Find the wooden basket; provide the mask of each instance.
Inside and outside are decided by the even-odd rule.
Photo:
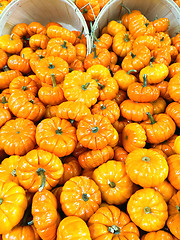
[[[149,19],[147,20],[153,21],[156,17],[160,18],[163,17],[167,17],[170,21],[170,26],[168,31],[171,37],[175,36],[179,31],[180,33],[180,8],[175,4],[173,0],[111,0],[101,11],[97,18],[96,19],[93,26],[96,35],[99,36],[102,29],[105,26],[112,20],[120,20],[122,15],[128,12],[125,9],[121,7],[121,2],[131,10],[139,10]]]
[[[76,30],[81,31],[84,27],[84,32],[82,33],[86,36],[87,42],[87,53],[91,52],[91,45],[88,27],[84,18],[80,11],[76,6],[71,0],[18,0],[14,0],[6,7],[0,16],[0,36],[5,34],[9,34],[14,26],[19,23],[23,23],[23,22],[28,24],[35,21],[39,22],[43,25],[45,25],[49,22],[57,22],[61,24],[61,25],[69,30]]]

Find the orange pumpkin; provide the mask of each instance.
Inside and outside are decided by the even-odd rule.
[[[106,203],[111,204],[119,205],[125,203],[130,196],[132,195],[133,191],[133,184],[130,179],[126,172],[124,163],[119,161],[111,160],[109,160],[109,161],[101,165],[93,171],[93,179],[99,187],[102,194],[102,198]]]
[[[173,76],[170,80],[168,84],[168,91],[171,98],[175,101],[180,101],[180,96],[179,98],[180,92],[180,86],[179,88],[180,83],[179,85],[180,79],[180,73],[176,74],[174,77]]]
[[[171,78],[175,76],[176,74],[180,73],[180,63],[174,63],[172,64],[168,67],[169,71],[169,78]]]
[[[180,209],[180,191],[178,191],[170,200],[169,202],[168,209],[169,216],[167,221],[167,225],[170,230],[170,231],[173,235],[179,239],[180,237],[179,223],[180,219],[180,213],[179,215]]]
[[[145,129],[147,137],[147,141],[153,144],[158,144],[172,137],[175,132],[176,128],[176,126],[174,122],[170,116],[166,114],[160,114],[152,116],[148,111],[147,114],[149,118],[150,119],[142,123],[141,124],[144,129]]]
[[[95,104],[99,95],[98,85],[95,80],[93,80],[89,74],[81,72],[82,71],[74,71],[66,75],[63,85],[64,95],[67,100],[73,101],[80,102],[84,103],[87,107],[90,107]]]
[[[160,154],[157,152],[153,150],[143,148],[145,149],[137,149],[133,151],[127,156],[125,164],[126,166],[126,171],[132,182],[146,188],[150,187],[154,187],[158,185],[164,181],[167,178],[168,174],[168,167],[166,159]]]
[[[135,48],[127,54],[127,56],[123,59],[122,64],[122,69],[126,71],[127,72],[133,69],[139,72],[139,71],[145,67],[149,64],[151,58],[151,54],[149,49],[145,46],[142,45]]]
[[[45,118],[50,118],[58,116],[56,114],[56,113],[58,109],[58,105],[53,106],[49,105],[46,106],[46,111],[44,117]]]
[[[157,114],[164,113],[166,108],[166,104],[167,105],[165,100],[161,97],[158,97],[160,98],[156,98],[158,99],[150,103],[153,105],[153,114]]]
[[[149,35],[142,35],[144,36],[140,36],[135,39],[133,43],[133,48],[135,48],[143,45],[147,47],[149,47],[147,48],[151,51],[158,48],[159,44],[159,40],[153,36]]]
[[[167,160],[169,168],[169,170],[168,179],[172,186],[176,188],[178,190],[180,190],[180,174],[179,170],[180,162],[180,155],[178,154],[174,154],[170,156],[169,156]]]
[[[46,35],[40,34],[34,34],[34,35],[30,37],[29,41],[29,45],[33,51],[36,51],[38,49],[46,49],[47,47],[47,46],[49,39]]]
[[[0,130],[0,145],[8,155],[24,155],[35,147],[36,144],[35,135],[36,128],[33,122],[27,119],[17,118],[14,120],[9,120]]]
[[[122,147],[117,146],[115,147],[114,148],[114,160],[123,162],[124,164],[128,155],[128,152],[123,149]]]
[[[8,57],[5,51],[1,49],[0,48],[0,53],[1,57],[0,62],[0,69],[1,69],[6,66],[8,58]]]
[[[137,121],[137,122],[145,120],[149,119],[148,118],[146,113],[149,112],[152,114],[153,112],[153,107],[151,103],[140,103],[132,101],[128,99],[129,100],[124,100],[120,105],[121,116],[127,119],[128,120]]]
[[[130,74],[134,72],[135,74],[137,71],[132,69],[127,72],[123,70],[120,70],[115,73],[113,77],[117,82],[121,90],[122,90],[126,91],[131,84],[137,81],[137,78],[132,74]]]
[[[173,236],[169,233],[162,230],[160,230],[156,232],[151,232],[144,235],[143,236],[141,239],[142,240],[149,240],[153,239],[160,240],[172,240],[174,239]]]
[[[88,222],[89,230],[91,235],[91,239],[94,240],[99,238],[99,240],[107,239],[108,238],[109,240],[118,239],[139,240],[139,231],[135,224],[130,220],[129,216],[118,208],[112,205],[104,205],[97,210],[97,212],[92,215]]]
[[[93,106],[91,111],[93,115],[96,114],[98,114],[108,118],[112,124],[120,117],[120,110],[118,104],[115,102],[110,100],[106,100],[104,101],[100,101],[96,104]]]
[[[81,176],[77,176],[79,177],[74,177],[69,180],[64,184],[62,192],[60,197],[60,201],[63,212],[68,216],[76,216],[81,218],[85,221],[86,221],[96,212],[99,207],[101,203],[101,193],[98,186],[96,184],[93,180],[88,178],[89,177]]]
[[[23,47],[23,43],[20,38],[16,38],[15,39],[14,34],[9,35],[8,34],[0,36],[0,48],[6,52],[6,53],[13,54],[17,54],[21,51]]]
[[[100,6],[98,0],[75,0],[75,3],[76,5],[80,10],[84,17],[87,21],[94,21],[95,19],[98,15],[100,11]]]
[[[91,115],[91,111],[90,110],[85,104],[80,102],[67,101],[62,103],[58,106],[57,115],[57,117],[65,119],[69,119],[74,120],[79,122],[81,120],[85,117]]]
[[[59,157],[67,156],[68,155],[72,153],[75,148],[77,140],[76,135],[76,131],[75,127],[72,126],[70,122],[64,119],[61,119],[57,117],[52,117],[54,118],[50,118],[42,120],[37,126],[36,133],[36,139],[38,146],[42,149],[50,152],[53,153]]]
[[[104,148],[106,146],[111,143],[112,140],[114,136],[114,129],[110,122],[111,121],[107,118],[97,114],[89,116],[88,116],[79,122],[77,130],[77,136],[78,140],[84,147],[95,150]]]
[[[16,184],[16,183],[10,181],[5,183],[4,182],[0,182],[0,219],[1,223],[0,228],[0,234],[4,234],[8,233],[11,229],[17,225],[23,217],[25,211],[27,206],[27,201],[24,189]]]
[[[17,167],[19,159],[20,159],[20,156],[16,155],[14,155],[7,158],[6,158],[1,162],[0,167],[0,181],[4,182],[11,181],[17,183],[19,186],[19,183],[16,172]]]
[[[154,189],[160,193],[163,197],[166,202],[170,202],[168,201],[173,197],[171,196],[175,195],[177,191],[176,190],[166,179],[165,181],[158,185],[159,186],[154,187]]]
[[[78,160],[80,164],[83,169],[90,169],[95,168],[99,166],[107,161],[111,159],[113,159],[114,155],[114,151],[113,150],[110,146],[106,146],[106,147],[100,150],[94,150],[85,152],[79,155]]]
[[[4,89],[8,88],[11,81],[15,78],[19,76],[22,76],[22,73],[20,71],[16,70],[8,70],[10,71],[0,72],[0,89]]]
[[[12,118],[10,111],[6,109],[2,108],[0,108],[0,117],[1,115],[0,120],[0,127],[4,125],[4,124]]]
[[[146,143],[146,139],[147,139],[145,131],[141,125],[137,123],[129,123],[129,124],[125,126],[122,132],[122,143],[124,148],[127,152],[131,152],[136,149],[145,147]]]
[[[47,190],[43,190],[42,192],[36,192],[33,198],[32,207],[33,223],[40,237],[45,240],[55,240],[56,238],[57,227],[58,227],[60,221],[60,217],[57,211],[57,201],[55,197],[51,192]]]
[[[168,89],[168,85],[170,84],[166,81],[163,81],[161,82],[156,85],[160,91],[160,96],[166,100],[168,101],[172,101],[172,99],[169,94]]]
[[[23,73],[23,74],[27,74],[31,72],[30,63],[29,65],[29,60],[17,55],[11,55],[8,59],[7,63],[9,68],[12,70],[17,70]]]
[[[45,109],[44,105],[40,102],[38,98],[35,97],[33,93],[24,91],[22,90],[15,90],[11,95],[9,99],[9,108],[14,115],[19,118],[25,118],[36,122],[37,121],[41,120],[45,113]]]
[[[127,206],[127,210],[130,217],[133,222],[143,230],[148,232],[155,231],[159,230],[164,227],[166,221],[168,217],[167,205],[161,194],[153,189],[149,188],[145,188],[137,191],[133,194],[128,202]]]
[[[16,171],[17,177],[22,187],[30,192],[43,191],[41,190],[46,189],[50,190],[51,188],[56,186],[59,180],[63,174],[64,169],[61,161],[57,156],[46,151],[40,149],[38,150],[34,149],[26,154],[26,155],[20,158]]]
[[[180,128],[180,103],[176,102],[173,102],[169,104],[166,109],[166,113],[174,120],[178,128]]]
[[[80,218],[76,216],[71,216],[64,218],[60,223],[57,232],[57,240],[63,240],[67,239],[70,240],[74,240],[78,238],[78,240],[91,240],[90,233],[88,228],[85,222]]]
[[[28,34],[31,36],[35,35],[36,34],[44,34],[45,36],[46,32],[46,29],[43,25],[38,22],[32,22],[28,25],[27,30]]]

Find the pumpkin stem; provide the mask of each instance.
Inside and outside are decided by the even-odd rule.
[[[41,184],[39,188],[40,193],[43,189],[44,189],[46,181],[45,172],[46,171],[42,168],[38,168],[37,172],[38,176],[41,176]]]
[[[122,3],[120,5],[129,12],[127,13],[130,14],[131,14],[131,10]]]
[[[143,161],[148,162],[150,161],[150,158],[146,156],[142,158]]]
[[[126,32],[124,39],[125,42],[129,42],[130,40],[128,34]]]
[[[84,32],[84,27],[83,27],[81,32],[79,36],[78,37],[80,40],[82,38],[83,30]]]
[[[53,84],[53,88],[57,86],[55,75],[54,73],[52,74],[51,75],[51,79]]]
[[[164,41],[164,35],[160,40],[161,42]]]
[[[0,7],[3,7],[3,5],[0,1]]]
[[[90,84],[88,81],[87,83],[81,86],[81,87],[84,91],[87,90],[87,89]]]
[[[71,124],[72,126],[75,121],[74,119],[69,119],[69,121]]]
[[[157,20],[158,18],[158,16],[156,16],[154,20]]]
[[[149,207],[145,207],[144,210],[145,213],[147,214],[151,213],[151,208]]]
[[[39,56],[39,60],[43,59],[45,57],[40,54]]]
[[[14,33],[13,32],[10,36],[10,40],[13,40]]]
[[[16,169],[14,169],[11,173],[12,176],[14,177],[18,176],[16,174]]]
[[[100,40],[96,37],[92,24],[92,22],[90,22],[90,27],[93,38],[94,39],[97,41],[97,44]]]
[[[150,60],[151,64],[152,63],[155,61],[155,57],[152,56]]]
[[[28,224],[27,219],[30,214],[31,210],[29,207],[28,207],[25,212],[23,218],[21,222],[21,226],[27,226]]]
[[[82,14],[86,14],[88,11],[85,7],[82,12]]]
[[[34,100],[29,100],[29,102],[33,104],[34,102]]]
[[[25,91],[27,90],[27,86],[22,86],[22,90]]]
[[[89,194],[83,193],[82,195],[82,199],[86,202],[89,200],[90,196]]]
[[[99,83],[97,83],[100,88],[103,89],[105,88],[105,85],[102,85],[102,84],[98,82]]]
[[[27,223],[29,226],[33,225],[33,220],[32,220]]]
[[[51,63],[49,63],[49,69],[54,69],[56,67]]]
[[[147,75],[145,73],[143,76],[143,88],[146,87],[147,87]]]
[[[131,54],[132,59],[133,59],[137,56],[131,52],[130,54]]]
[[[96,46],[94,44],[93,51],[94,55],[93,57],[95,60],[98,56],[96,50]]]
[[[145,26],[148,27],[149,23],[147,23],[149,22],[145,23]]]
[[[63,132],[61,128],[62,127],[57,127],[59,128],[55,131],[57,135],[61,135]]]
[[[97,133],[99,130],[99,128],[97,127],[92,127],[91,129],[92,133]]]
[[[101,110],[105,110],[106,108],[106,106],[102,104],[101,105]]]
[[[61,46],[63,47],[61,48],[67,49],[67,45],[66,47],[67,42],[65,40],[64,42]]]
[[[3,200],[4,199],[0,198],[0,206],[2,204]]]
[[[156,122],[150,112],[146,112],[146,113],[148,116],[150,120],[152,125],[156,123]]]
[[[24,54],[22,54],[21,57],[24,58]]]
[[[151,69],[153,67],[152,62],[151,60],[150,63]]]
[[[176,205],[177,210],[180,212],[180,206]]]
[[[10,70],[8,66],[6,64],[2,69],[4,72],[9,71]]]
[[[117,185],[113,182],[110,182],[108,179],[108,184],[111,188],[115,188],[116,186]]]
[[[5,96],[3,96],[2,99],[2,104],[8,103]]]
[[[20,131],[15,132],[18,134],[20,134]]]
[[[74,69],[73,68],[69,68],[69,72],[72,72]]]
[[[132,69],[127,72],[128,76],[131,72],[135,72],[136,74],[137,70]]]
[[[111,233],[116,234],[120,234],[121,231],[119,227],[115,225],[110,226],[112,227],[108,227],[108,231]]]

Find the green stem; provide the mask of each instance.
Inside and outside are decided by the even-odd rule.
[[[89,194],[83,193],[82,195],[82,199],[86,202],[89,200],[90,196]]]
[[[155,60],[156,59],[152,56],[150,60],[150,61],[152,64]]]
[[[85,92],[90,84],[88,81],[87,83],[81,86],[81,87]]]
[[[69,68],[69,72],[72,72],[74,69],[73,68]]]
[[[66,47],[67,42],[65,40],[64,42],[61,46],[63,47],[61,48],[67,49],[67,45]]]
[[[12,176],[14,177],[18,176],[16,174],[16,169],[14,169],[11,173]]]
[[[131,14],[131,10],[122,3],[120,5],[125,9],[127,10],[129,14]]]
[[[24,58],[24,54],[22,54],[21,57]]]
[[[142,158],[143,161],[148,162],[150,161],[150,158],[145,156],[145,157]]]
[[[34,104],[34,100],[29,100],[30,103]]]
[[[88,11],[85,7],[82,12],[82,14],[86,14]]]
[[[43,189],[44,189],[46,181],[45,172],[46,171],[42,168],[38,168],[37,172],[38,176],[41,176],[41,184],[39,188],[40,193]]]
[[[49,63],[49,69],[54,69],[56,67],[51,63]]]
[[[33,225],[33,220],[32,220],[27,223],[29,226]]]
[[[147,75],[145,73],[143,76],[143,88],[146,87],[147,87]]]
[[[39,60],[43,59],[44,57],[45,56],[39,55]]]
[[[156,122],[150,112],[145,113],[147,114],[150,120],[152,125],[156,123]]]
[[[149,22],[145,23],[145,26],[148,27],[149,23],[147,23]]]
[[[176,205],[177,210],[180,212],[180,206]]]
[[[100,84],[102,83],[97,82],[98,86],[102,89],[106,88],[105,87],[105,85]]]
[[[132,59],[133,59],[137,56],[131,52],[130,54],[131,54]]]
[[[115,225],[110,226],[112,227],[108,227],[108,231],[111,233],[116,234],[120,234],[121,231],[119,227]]]
[[[147,214],[151,213],[151,208],[149,207],[145,207],[144,210],[145,213]]]
[[[83,27],[81,32],[79,36],[77,37],[81,40],[84,29],[84,27]]]
[[[2,204],[3,200],[4,199],[0,198],[0,206]]]
[[[115,188],[116,186],[117,185],[113,182],[108,181],[110,182],[108,184],[111,188]]]
[[[61,135],[63,132],[61,127],[57,127],[59,128],[55,131],[57,135]]]
[[[97,133],[99,130],[99,128],[97,127],[92,127],[91,129],[92,133]]]
[[[8,66],[6,64],[2,69],[4,72],[9,71],[10,70]]]
[[[136,74],[137,70],[132,69],[127,72],[128,76],[131,72],[135,72]]]
[[[124,39],[125,42],[129,42],[130,40],[128,34],[126,32]]]
[[[106,108],[106,106],[102,104],[101,105],[101,110],[105,110]]]
[[[74,119],[69,119],[69,121],[71,124],[72,126],[75,121]]]
[[[55,75],[54,73],[52,74],[51,75],[51,79],[53,84],[53,88],[57,86]]]
[[[25,91],[27,90],[27,86],[22,86],[22,90]]]
[[[4,104],[8,103],[5,96],[3,96],[2,99],[2,104]]]
[[[93,49],[94,56],[93,57],[95,60],[98,56],[96,50],[96,46],[94,45],[92,49]]]
[[[161,42],[164,41],[164,35],[160,40]]]

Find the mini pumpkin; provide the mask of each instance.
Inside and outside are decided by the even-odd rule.
[[[176,194],[177,190],[166,180],[163,181],[163,182],[155,187],[153,188],[161,194],[166,202],[170,202],[169,201],[172,197],[172,196]]]
[[[180,73],[176,74],[174,77],[173,76],[170,80],[168,84],[168,91],[170,96],[173,100],[178,102],[179,101],[180,101],[179,93],[180,91],[180,86],[179,88],[180,80]]]
[[[0,48],[6,52],[7,53],[13,54],[17,54],[21,51],[23,47],[23,43],[20,38],[16,38],[15,39],[14,34],[9,35],[8,34],[0,36]]]
[[[169,156],[167,160],[169,168],[169,172],[168,179],[172,186],[176,188],[178,190],[180,190],[180,175],[179,171],[180,161],[180,155],[178,154],[174,154],[170,156]],[[176,151],[176,148],[175,149]]]
[[[158,99],[150,103],[153,105],[153,114],[157,114],[164,113],[166,108],[167,103],[166,102],[162,97],[158,97],[160,98],[156,98]]]
[[[94,212],[96,212],[99,207],[101,203],[101,193],[98,186],[93,180],[88,178],[89,177],[82,176],[78,176],[72,178],[65,183],[60,197],[60,201],[63,212],[68,216],[76,216],[81,218],[85,221],[87,221]],[[77,210],[77,206],[78,204],[78,208]]]
[[[169,233],[163,230],[160,230],[156,232],[151,232],[144,235],[143,236],[141,239],[142,240],[148,240],[152,239],[161,240],[172,240],[174,239],[172,235]]]
[[[23,73],[23,74],[27,74],[30,73],[31,69],[30,67],[29,60],[23,58],[23,57],[17,55],[13,55],[8,58],[8,63],[7,61],[8,67],[12,70],[17,70]]]
[[[136,73],[137,71],[132,69],[127,72],[124,70],[120,70],[115,73],[113,77],[117,82],[121,90],[122,90],[126,91],[130,85],[131,84],[137,81],[136,75],[135,77],[133,74],[130,73]]]

